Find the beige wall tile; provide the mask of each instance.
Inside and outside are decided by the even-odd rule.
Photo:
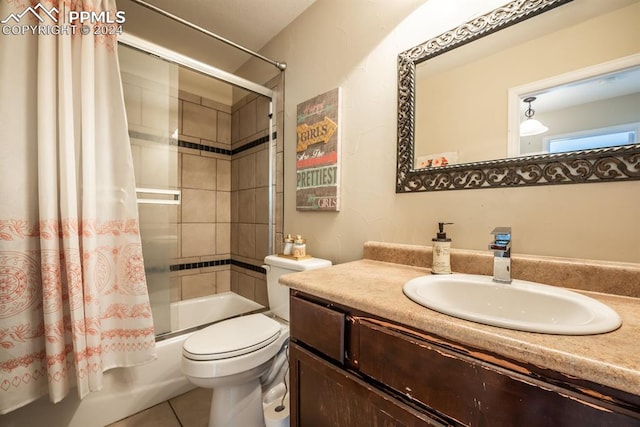
[[[231,290],[231,269],[216,272],[216,293],[226,292]]]
[[[170,302],[176,302],[182,300],[181,285],[181,279],[176,273],[175,275],[173,271],[170,275]]]
[[[175,133],[179,133],[181,128],[181,102],[172,92],[172,96],[169,98],[170,106],[170,115],[168,125],[169,129],[169,133],[165,136],[169,137]]]
[[[216,254],[220,255],[225,254],[231,254],[231,223],[216,223]]]
[[[203,96],[201,104],[209,108],[213,109],[229,114],[231,113],[231,106],[228,105],[222,102],[217,101],[204,97]]]
[[[206,190],[182,189],[182,223],[216,223],[216,191]]]
[[[256,248],[256,243],[255,239],[256,233],[256,228],[255,224],[244,224],[240,223],[242,224],[238,224],[238,255],[250,258],[255,258]]]
[[[231,253],[234,254],[238,254],[239,252],[239,224],[236,222],[232,222],[231,225]]]
[[[238,185],[237,189],[242,190],[256,187],[256,154],[249,154],[242,157],[237,160],[238,176]],[[236,165],[234,164],[232,168]]]
[[[176,147],[162,144],[147,144],[140,147],[140,185],[144,187],[161,188],[178,188],[178,153]]]
[[[224,159],[217,159],[217,176],[216,189],[219,191],[231,191],[231,161]]]
[[[255,248],[255,258],[258,260],[264,259],[265,256],[269,255],[269,251],[268,242],[269,244],[268,235],[268,230],[269,226],[266,224],[257,224],[255,228],[256,229]]]
[[[217,137],[217,111],[200,105],[184,101],[182,108],[182,132],[187,135],[199,138],[209,139],[215,141]]]
[[[179,138],[179,139],[183,141],[190,142],[197,144],[200,143],[200,138],[198,138],[186,135],[181,132],[180,131]],[[195,150],[198,151],[199,153],[199,150]]]
[[[231,281],[231,291],[240,294],[239,289],[239,278],[240,274],[239,272],[232,269],[230,272],[231,278],[230,283]]]
[[[231,193],[227,191],[217,191],[216,194],[216,222],[221,223],[227,223],[231,222]]]
[[[238,279],[238,293],[243,296],[252,300],[255,300],[255,279],[249,275],[243,274],[239,274]]]
[[[253,189],[238,191],[238,221],[241,223],[251,223],[255,222],[256,214],[256,190]]]
[[[231,161],[231,188],[234,192],[235,191],[239,190],[239,169],[240,163],[239,165],[239,160],[236,158]]]
[[[255,190],[255,222],[259,224],[268,224],[269,220],[269,194],[268,187],[262,187]]]
[[[230,145],[231,143],[231,114],[220,111],[218,111],[218,118],[217,137],[216,141],[222,143]]]
[[[234,112],[231,117],[231,140],[233,144],[239,140],[240,140],[240,116],[238,112]]]
[[[232,223],[236,223],[238,222],[239,214],[239,192],[237,191],[233,191],[230,196],[231,200],[231,221]]]
[[[182,184],[183,188],[189,188],[215,190],[216,187],[217,163],[216,159],[205,157],[183,154],[182,169]]]
[[[140,218],[140,230],[142,233],[146,233],[166,235],[175,232],[175,228],[170,228],[175,225],[175,215],[176,205],[160,205],[141,203],[138,206],[138,214]]]
[[[201,104],[202,100],[202,98],[190,92],[183,90],[179,90],[179,99],[195,104]]]
[[[269,104],[270,100],[263,96],[259,96],[256,101],[256,129],[257,131],[265,129],[268,129],[269,123]]]
[[[182,179],[183,159],[183,155],[178,148],[177,174],[177,176],[178,188],[182,189]],[[178,209],[178,215],[180,215],[180,209]],[[180,221],[180,217],[178,217],[178,221]]]
[[[168,243],[168,254],[170,263],[174,263],[181,255],[180,250],[180,231],[181,229],[180,224],[174,223],[170,223],[168,227],[168,232],[167,237],[170,243]]]
[[[238,110],[239,118],[239,135],[240,139],[247,138],[255,134],[256,132],[256,118],[257,110],[255,100]]]
[[[215,234],[216,224],[203,224],[199,223],[193,224],[189,224],[183,223],[181,226],[181,253],[182,257],[201,256],[211,255],[215,254]]]
[[[262,149],[255,154],[256,158],[256,166],[254,170],[255,176],[256,174],[255,183],[256,187],[264,187],[268,186],[269,182],[269,153],[268,144],[264,144]]]
[[[215,294],[216,290],[216,276],[214,272],[209,272],[207,273],[202,273],[190,275],[181,276],[182,300]]]
[[[178,121],[177,116],[178,111],[177,100],[175,107],[171,108],[171,103],[174,98],[169,97],[167,93],[163,93],[145,89],[142,92],[141,124],[146,128],[157,130],[156,135],[167,135],[173,131],[172,126],[177,126]],[[175,113],[175,117],[171,116]]]
[[[182,224],[178,222],[177,227],[177,254],[176,258],[174,262],[179,263],[183,256],[182,253]]]
[[[267,287],[265,280],[255,279],[255,301],[267,307],[269,306]]]

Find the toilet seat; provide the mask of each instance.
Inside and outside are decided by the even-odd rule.
[[[277,340],[280,335],[282,326],[276,321],[262,314],[255,314],[226,320],[215,324],[196,332],[183,343],[183,356],[189,359],[199,361],[208,361],[225,359],[240,356],[257,351]]]

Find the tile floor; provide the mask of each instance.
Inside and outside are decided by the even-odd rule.
[[[197,388],[191,391],[164,402],[119,421],[106,426],[108,427],[207,427],[212,393],[212,389]]]

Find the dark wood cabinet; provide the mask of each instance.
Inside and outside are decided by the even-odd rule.
[[[458,425],[481,426],[599,426],[640,426],[640,407],[638,397],[572,379],[510,361],[499,360],[495,353],[483,358],[477,349],[466,349],[461,345],[336,304],[293,291],[291,299],[291,425],[305,427],[322,426],[341,427]]]
[[[290,346],[291,380],[292,387],[291,404],[292,426],[317,427],[343,426],[356,427],[399,427],[440,426],[445,425],[412,408],[350,373],[293,343]]]

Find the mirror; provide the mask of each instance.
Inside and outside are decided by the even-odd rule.
[[[637,0],[527,0],[515,1],[399,54],[398,59],[398,148],[396,192],[428,191],[577,183],[640,179],[640,146],[637,142],[637,127],[627,143],[617,142],[615,147],[593,149],[591,145],[573,145],[572,151],[544,152],[544,144],[557,150],[555,140],[567,140],[585,134],[559,125],[542,136],[520,138],[520,123],[529,104],[522,101],[532,96],[538,99],[530,103],[537,120],[548,115],[547,101],[554,93],[603,76],[618,78],[618,73],[636,67],[640,62],[637,22],[640,4]],[[615,20],[615,12],[629,18],[632,35],[624,34],[616,42],[622,22]],[[592,121],[591,133],[618,133],[627,131],[608,124],[595,126]],[[640,117],[636,110],[626,124],[638,124]],[[551,120],[565,125],[570,121],[565,117]],[[598,31],[583,26],[594,25],[596,19]]]
[[[597,148],[612,147],[637,143],[640,136],[640,54],[635,54],[520,87],[509,89],[508,106],[509,128],[509,138],[508,157],[528,155],[558,153]]]

